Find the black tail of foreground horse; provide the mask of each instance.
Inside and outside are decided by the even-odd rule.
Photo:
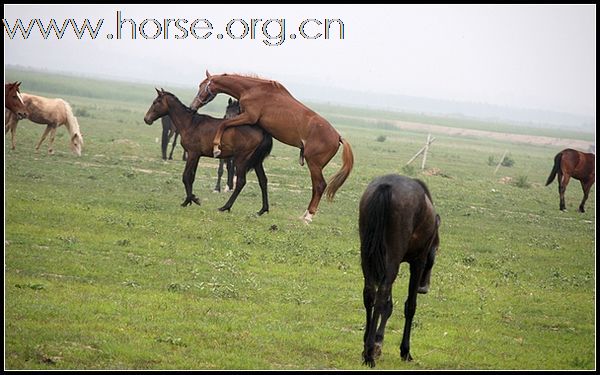
[[[361,245],[361,263],[364,279],[363,299],[366,312],[366,323],[364,337],[363,363],[371,367],[375,367],[375,360],[382,352],[385,327],[388,319],[392,313],[393,305],[391,291],[399,270],[400,263],[408,262],[410,266],[410,278],[407,298],[404,307],[405,321],[403,337],[400,347],[400,355],[403,360],[410,361],[410,339],[411,327],[416,308],[417,293],[426,294],[429,289],[431,271],[439,244],[438,230],[441,218],[436,213],[429,190],[422,181],[394,174],[377,177],[368,186],[361,199],[359,209],[359,229]]]

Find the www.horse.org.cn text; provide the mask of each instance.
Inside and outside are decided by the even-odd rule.
[[[80,20],[69,18],[64,20],[33,18],[28,20],[18,18],[14,21],[3,19],[5,35],[12,39],[27,39],[35,37],[59,40],[64,38],[73,37],[80,39],[96,39],[101,38],[121,40],[134,40],[139,39],[154,40],[161,39],[165,40],[172,39],[176,40],[189,39],[206,40],[210,39],[257,40],[268,46],[280,46],[287,40],[301,39],[310,40],[344,40],[345,25],[341,19],[320,19],[312,18],[292,23],[283,18],[273,18],[267,19],[255,18],[247,19],[237,18],[229,20],[222,28],[216,27],[214,23],[205,18],[190,20],[183,18],[168,18],[162,19],[148,18],[141,20],[123,17],[121,11],[117,11],[113,32],[101,33],[105,19],[101,18],[94,22],[87,18]]]

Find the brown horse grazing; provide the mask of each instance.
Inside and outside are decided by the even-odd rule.
[[[14,82],[5,84],[5,108],[11,111],[16,115],[19,120],[27,117],[27,110],[23,101],[20,91],[20,86],[21,82]],[[8,130],[5,123],[5,132]]]
[[[411,327],[416,308],[417,293],[428,293],[431,271],[439,244],[438,230],[441,218],[436,214],[429,191],[422,181],[394,174],[377,177],[367,187],[361,199],[359,207],[359,227],[361,246],[361,262],[364,278],[363,300],[366,312],[363,359],[365,364],[371,367],[375,367],[375,360],[381,353],[386,323],[392,312],[392,285],[397,276],[401,262],[408,262],[410,266],[410,278],[407,299],[404,306],[405,322],[400,351],[401,359],[408,361],[412,360],[410,353],[410,337]]]
[[[201,156],[213,157],[212,148],[212,142],[218,126],[225,120],[197,114],[181,103],[176,96],[166,91],[157,89],[157,96],[144,117],[144,121],[149,125],[162,116],[169,115],[180,133],[182,146],[188,152],[188,156],[182,179],[184,184],[187,196],[181,206],[186,206],[192,203],[200,204],[199,199],[191,192],[199,160]],[[267,178],[262,164],[265,158],[270,154],[272,147],[272,137],[261,129],[254,126],[243,126],[231,131],[224,137],[222,158],[233,157],[236,170],[237,183],[234,191],[225,205],[218,210],[223,211],[229,211],[245,184],[247,171],[253,168],[256,173],[262,193],[262,209],[256,214],[261,215],[269,210],[267,190]]]
[[[554,160],[554,164],[545,186],[547,186],[552,183],[558,173],[558,188],[560,199],[560,210],[566,210],[564,195],[571,176],[580,181],[584,195],[579,207],[580,212],[585,212],[584,205],[588,197],[589,192],[595,181],[595,154],[591,153],[586,153],[572,149],[565,149],[556,154]]]
[[[46,128],[35,148],[37,151],[50,132],[48,150],[48,154],[53,154],[53,144],[57,128],[62,125],[66,126],[70,134],[70,145],[72,152],[80,157],[83,145],[83,139],[77,119],[73,114],[71,107],[65,100],[57,98],[52,99],[34,95],[23,93],[21,95],[28,114],[26,119],[39,124],[47,124]],[[5,132],[11,131],[11,148],[15,150],[15,139],[16,129],[19,119],[12,111],[5,111]]]
[[[218,156],[222,135],[226,128],[246,124],[257,124],[279,141],[292,146],[300,148],[300,165],[306,158],[312,181],[312,197],[307,209],[302,217],[306,223],[310,222],[318,207],[321,198],[324,192],[331,201],[336,192],[346,180],[353,167],[353,155],[350,144],[335,130],[329,122],[297,100],[279,82],[252,77],[237,75],[210,75],[207,70],[205,80],[200,83],[198,92],[191,105],[191,110],[196,110],[211,101],[220,93],[225,93],[239,100],[242,110],[241,114],[222,123],[217,131],[214,141],[214,154]],[[323,169],[337,152],[340,144],[344,145],[341,168],[327,184],[322,173]]]

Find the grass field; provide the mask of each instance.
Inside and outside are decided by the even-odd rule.
[[[308,169],[298,165],[298,150],[275,141],[271,156],[264,162],[269,182],[270,212],[258,218],[253,215],[262,204],[254,172],[229,214],[216,211],[228,199],[228,193],[212,194],[218,162],[202,157],[193,188],[203,205],[183,208],[182,160],[162,161],[160,150],[160,122],[148,127],[142,119],[156,94],[152,86],[7,70],[6,81],[23,80],[22,91],[69,100],[78,118],[86,142],[80,158],[70,153],[66,128],[58,129],[54,156],[32,151],[44,127],[24,120],[19,123],[16,150],[10,150],[10,137],[5,138],[5,369],[362,369],[361,360],[364,314],[357,224],[359,200],[367,184],[378,175],[402,172],[426,181],[442,220],[441,242],[429,294],[419,296],[411,343],[413,362],[402,362],[399,355],[409,268],[404,263],[394,287],[394,312],[388,324],[383,354],[375,369],[423,370],[432,369],[595,369],[595,186],[590,194],[586,214],[576,212],[582,193],[578,182],[573,180],[566,191],[567,212],[559,211],[557,185],[544,186],[558,148],[438,135],[428,155],[426,171],[420,171],[420,158],[408,168],[402,167],[424,143],[427,133],[401,131],[393,128],[370,128],[348,121],[333,124],[353,146],[356,167],[332,203],[324,201],[310,226],[299,219],[309,203],[311,187]],[[223,116],[227,96],[219,96],[207,109],[213,116]],[[501,168],[494,174],[495,164],[506,149],[515,165]],[[165,87],[188,103],[194,90]],[[327,178],[340,168],[340,151],[324,171]],[[375,117],[377,112],[348,108],[348,114]],[[343,108],[318,107],[322,115],[344,112]],[[180,145],[173,158],[182,157]]]

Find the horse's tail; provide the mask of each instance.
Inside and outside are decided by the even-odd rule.
[[[65,108],[66,116],[66,125],[68,128],[71,136],[70,145],[73,152],[79,156],[81,155],[81,150],[83,146],[83,139],[77,119],[73,113],[72,109],[69,103],[63,100]]]
[[[560,169],[561,160],[562,156],[562,152],[560,152],[555,156],[554,160],[554,164],[550,174],[547,180],[545,185],[547,186],[553,182],[556,176]]]
[[[385,276],[387,251],[385,245],[385,235],[386,225],[390,211],[391,195],[391,185],[387,184],[382,184],[377,187],[369,199],[365,207],[364,216],[361,216],[362,223],[361,228],[361,261],[363,270],[367,272],[376,282],[380,283]]]
[[[255,150],[250,157],[248,164],[248,170],[254,169],[258,165],[262,163],[267,156],[271,153],[273,144],[272,138],[271,134],[270,134],[263,130],[263,138]]]
[[[353,168],[354,161],[352,149],[350,144],[344,139],[340,137],[339,141],[343,147],[342,162],[342,166],[340,170],[332,177],[327,186],[325,192],[329,201],[333,200],[335,194],[345,181],[349,175]]]

